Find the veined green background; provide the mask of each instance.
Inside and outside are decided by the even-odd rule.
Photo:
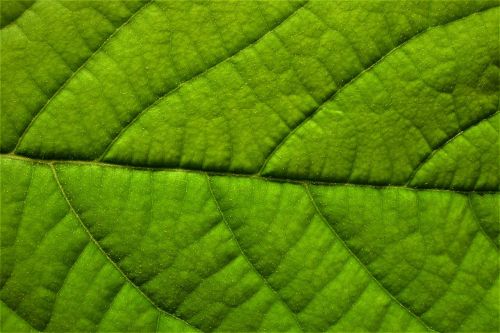
[[[499,65],[500,1],[235,1],[1,0],[0,62],[1,66],[1,230],[0,282],[1,332],[270,332],[293,331],[316,332],[498,332],[500,311],[499,260]]]

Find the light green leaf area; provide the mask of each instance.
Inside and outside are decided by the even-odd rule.
[[[500,311],[499,253],[500,240],[499,103],[499,1],[161,1],[1,0],[1,196],[0,319],[2,332],[279,332],[283,331],[310,332],[498,332]]]

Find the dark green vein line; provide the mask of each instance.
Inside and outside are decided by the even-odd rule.
[[[335,238],[337,238],[348,252],[363,268],[370,277],[390,298],[419,322],[426,328],[430,331],[439,332],[434,329],[424,322],[422,318],[417,315],[406,306],[399,301],[389,290],[384,287],[381,283],[372,273],[368,268],[361,260],[351,249],[345,241],[340,236],[328,221],[321,211],[317,205],[315,200],[310,191],[308,185],[304,185],[305,190],[310,201],[314,207],[320,218],[332,232]]]
[[[117,28],[100,44],[98,48],[94,50],[90,56],[85,59],[83,63],[74,71],[52,95],[40,109],[36,112],[31,120],[21,133],[18,140],[16,145],[12,151],[13,153],[16,152],[23,140],[26,135],[35,122],[46,109],[53,99],[59,95],[79,72],[83,69],[92,58],[107,44],[116,36],[118,32],[132,21],[140,12],[146,8],[156,0],[149,0],[142,5],[126,20]]]
[[[37,1],[38,0],[34,0],[32,1],[26,1],[27,3],[27,5],[22,12],[18,13],[17,15],[7,22],[2,22],[1,27],[2,30],[12,25],[17,23],[18,19],[26,13]],[[18,3],[23,3],[24,5],[24,2],[20,2]]]
[[[130,127],[152,108],[159,104],[163,100],[180,89],[188,83],[208,73],[216,68],[220,65],[228,61],[243,51],[253,46],[269,34],[274,32],[277,28],[294,16],[308,3],[304,2],[290,14],[279,22],[270,30],[246,46],[229,55],[219,62],[211,66],[203,71],[180,83],[174,88],[165,92],[158,97],[134,116],[112,139],[108,145],[107,145],[97,161],[102,161],[113,146]]]
[[[26,320],[22,317],[12,308],[8,305],[2,300],[0,300],[1,303],[15,316],[21,321],[31,328],[31,330],[29,331],[35,332],[39,332],[39,330],[34,327]]]
[[[494,112],[486,115],[486,116],[471,123],[464,128],[459,130],[456,134],[444,141],[439,144],[427,154],[426,154],[413,170],[406,183],[406,185],[411,185],[412,181],[413,181],[417,174],[423,167],[429,161],[440,151],[445,147],[463,134],[467,131],[477,126],[483,122],[489,120],[493,117],[499,113],[499,110]]]
[[[436,28],[457,22],[468,18],[473,15],[493,9],[498,7],[490,7],[467,15],[459,18],[429,27],[420,31],[416,34],[408,38],[393,48],[365,69],[352,78],[345,84],[338,89],[333,91],[321,101],[319,105],[311,111],[309,115],[299,122],[284,136],[279,141],[266,157],[257,174],[261,175],[264,171],[267,165],[271,159],[277,152],[288,140],[298,130],[312,119],[323,107],[327,102],[332,101],[344,90],[354,83],[367,72],[371,70],[393,53],[410,42],[416,39],[420,36]]]
[[[218,212],[224,223],[226,227],[230,232],[235,243],[245,260],[250,266],[255,273],[261,278],[264,284],[280,301],[291,314],[296,323],[303,333],[305,331],[296,314],[289,306],[277,291],[270,284],[266,278],[262,275],[251,261],[245,251],[244,251],[233,230],[227,221],[213,190],[210,177],[209,175],[206,175],[207,182],[210,193],[214,201],[217,208]]]
[[[492,237],[487,233],[482,224],[480,219],[478,217],[472,204],[472,200],[470,195],[468,195],[467,198],[468,205],[474,220],[477,224],[479,230],[483,235],[492,245],[495,249],[500,250],[499,246],[496,243]]]
[[[8,154],[0,154],[1,158],[23,161],[36,164],[51,164],[66,165],[89,166],[113,168],[118,168],[141,171],[168,172],[183,172],[203,175],[229,177],[236,177],[247,178],[265,181],[281,183],[288,183],[302,185],[307,184],[312,185],[335,186],[346,186],[377,189],[402,189],[414,191],[426,191],[449,192],[467,195],[471,193],[484,194],[500,194],[498,191],[486,190],[453,189],[447,188],[425,187],[412,187],[405,185],[395,185],[373,184],[354,183],[330,181],[319,181],[307,179],[300,179],[284,178],[247,174],[189,169],[162,167],[147,167],[130,165],[116,164],[106,162],[102,162],[73,160],[48,160],[34,159],[18,155]]]
[[[197,331],[201,331],[200,330],[184,320],[178,317],[174,314],[167,312],[159,307],[156,303],[137,286],[125,273],[118,265],[116,262],[114,262],[108,254],[102,247],[99,242],[95,239],[93,235],[82,220],[79,215],[74,208],[69,199],[59,179],[54,163],[49,163],[54,178],[62,195],[64,198],[70,210],[75,217],[78,221],[90,239],[97,247],[100,251],[105,257],[124,278],[128,283],[132,286],[153,306],[160,312],[166,315],[182,322],[191,327]]]

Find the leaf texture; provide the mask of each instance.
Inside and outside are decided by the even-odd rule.
[[[1,330],[5,332],[259,332],[263,331],[342,332],[497,332],[500,328],[499,239],[499,1],[308,1],[25,1],[3,0],[1,7],[1,270],[0,274]]]

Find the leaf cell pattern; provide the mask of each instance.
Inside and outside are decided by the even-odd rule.
[[[322,1],[32,1],[5,0],[1,7],[1,270],[0,274],[1,330],[7,332],[126,332],[376,331],[389,332],[496,332],[499,328],[499,120],[499,1],[326,2]]]

